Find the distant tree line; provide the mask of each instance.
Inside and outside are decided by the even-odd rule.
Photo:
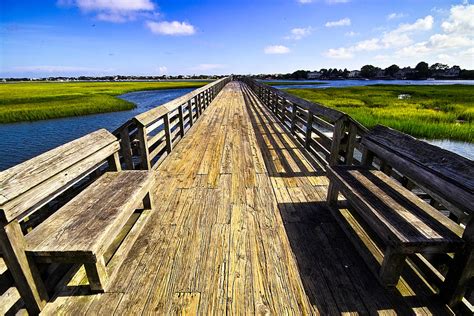
[[[474,80],[474,70],[470,70],[462,69],[458,66],[449,67],[448,65],[440,63],[436,63],[430,66],[427,62],[420,62],[414,68],[408,67],[402,68],[395,64],[384,69],[371,65],[365,65],[359,70],[354,70],[331,68],[327,69],[323,68],[318,71],[298,70],[292,73],[284,74],[273,74],[271,75],[265,74],[256,75],[252,77],[262,79],[295,80],[321,79],[324,80],[350,79],[400,79],[417,80],[433,78],[434,79],[459,79]]]
[[[212,80],[224,77],[223,75],[181,75],[171,76],[167,75],[155,76],[138,76],[116,75],[112,75],[110,76],[79,76],[75,77],[61,76],[38,78],[30,78],[26,77],[18,78],[0,78],[4,81],[148,81],[171,80]]]

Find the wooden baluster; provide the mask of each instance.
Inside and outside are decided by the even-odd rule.
[[[331,166],[337,165],[339,161],[339,155],[341,148],[341,143],[342,139],[343,139],[345,126],[346,118],[343,116],[336,121],[334,125],[333,137],[332,139],[330,155],[328,163]]]
[[[169,115],[170,114],[166,113],[163,118],[165,135],[166,145],[167,150],[168,154],[170,154],[172,150],[172,136],[170,126]]]
[[[292,134],[295,134],[296,132],[296,127],[297,121],[296,123],[297,113],[297,106],[294,104],[292,104],[292,112],[290,129]]]
[[[185,133],[184,117],[183,112],[183,105],[180,105],[178,109],[178,116],[179,122],[180,134],[181,138],[183,138]]]
[[[191,101],[195,99],[190,99],[188,102],[188,106],[189,120],[190,127],[194,126],[193,125],[194,120],[193,115],[192,103],[194,103]]]
[[[149,156],[148,140],[147,138],[148,136],[146,130],[146,126],[143,125],[139,122],[137,122],[138,136],[139,143],[140,159],[140,166],[142,170],[150,170],[151,168],[151,164]]]
[[[133,170],[134,168],[132,156],[132,151],[130,139],[129,129],[130,128],[126,127],[120,131],[120,150],[125,163],[125,168],[128,170]]]
[[[348,133],[349,133],[348,137],[349,137],[346,149],[345,158],[345,164],[348,165],[352,165],[354,157],[353,158],[355,146],[357,133],[357,126],[351,122],[349,125],[349,129]]]
[[[308,118],[306,126],[306,131],[305,138],[306,136],[305,143],[305,148],[308,149],[309,149],[312,141],[312,133],[313,115],[309,110],[308,112]]]

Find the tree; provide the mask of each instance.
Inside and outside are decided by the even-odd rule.
[[[307,79],[309,71],[301,70],[299,70],[292,73],[292,78],[295,79],[299,80],[300,79]]]
[[[436,63],[432,65],[431,65],[429,69],[434,72],[439,71],[444,71],[450,68],[449,67],[449,66],[445,64],[440,63]]]
[[[394,77],[396,73],[400,70],[400,67],[398,65],[394,64],[385,69],[385,75],[392,77]]]
[[[415,68],[416,74],[416,78],[420,79],[429,77],[430,73],[430,70],[428,64],[425,62],[419,62]]]
[[[361,73],[360,75],[365,78],[371,78],[375,77],[377,73],[377,68],[372,65],[366,65],[361,68]]]

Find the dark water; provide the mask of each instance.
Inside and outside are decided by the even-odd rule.
[[[474,80],[413,80],[335,80],[331,81],[325,80],[304,80],[300,81],[284,80],[280,80],[282,82],[302,83],[300,84],[284,85],[279,85],[274,87],[281,89],[327,88],[338,87],[360,86],[364,86],[380,84],[389,85],[450,85],[455,84],[470,85],[474,85]],[[278,83],[279,80],[271,80],[270,82]],[[324,83],[322,84],[316,84],[318,83]]]
[[[110,131],[114,130],[131,118],[138,114],[165,103],[183,95],[194,89],[172,89],[168,90],[158,90],[135,92],[124,94],[119,97],[134,103],[138,106],[132,110],[76,117],[7,124],[0,124],[0,170],[3,170],[29,159],[51,149],[101,128],[105,128]]]

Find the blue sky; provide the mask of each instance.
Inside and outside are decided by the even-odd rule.
[[[292,72],[298,69],[343,68],[358,69],[366,63],[384,67],[396,63],[402,66],[413,66],[422,59],[430,63],[439,62],[459,65],[464,68],[474,68],[474,5],[467,1],[383,0],[229,0],[222,1],[146,0],[45,0],[39,1],[2,0],[0,6],[0,77],[12,76],[103,75],[123,74],[128,75],[258,73]]]

